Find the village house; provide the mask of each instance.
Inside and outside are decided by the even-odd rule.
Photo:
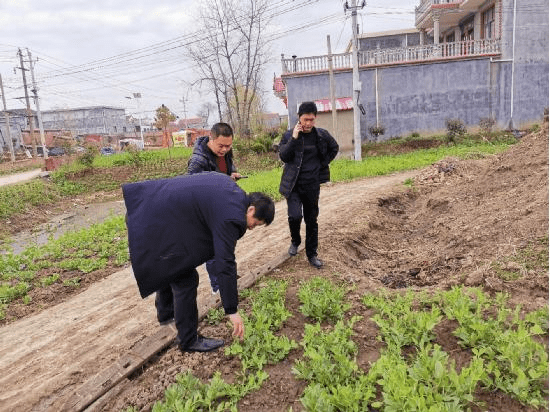
[[[549,97],[548,34],[548,0],[422,0],[415,10],[415,29],[358,35],[357,53],[359,74],[358,107],[360,111],[360,134],[362,141],[385,139],[417,133],[428,134],[445,132],[447,119],[460,119],[469,129],[479,127],[481,121],[491,121],[500,129],[522,128],[542,121]],[[353,146],[353,112],[352,49],[351,43],[343,53],[321,56],[304,57],[298,56],[282,57],[282,74],[274,80],[274,92],[288,105],[290,125],[297,121],[297,108],[302,101],[316,101],[320,111],[317,123],[335,134],[343,150],[351,150]],[[329,63],[332,63],[334,94],[337,108],[336,131],[332,119]]]

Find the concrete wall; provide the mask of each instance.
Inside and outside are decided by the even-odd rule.
[[[513,118],[515,127],[521,127],[534,121],[542,120],[542,102],[545,102],[543,107],[548,107],[549,91],[549,0],[518,0],[516,4],[515,47],[513,47],[514,33],[514,7],[513,0],[503,0],[502,24],[503,60],[515,58],[514,64],[507,62],[500,63],[509,71],[508,80],[511,86],[511,73],[514,72],[514,89],[503,90],[500,92],[514,96],[513,106],[507,107],[508,113],[513,109]],[[507,101],[510,105],[510,96]],[[534,114],[538,115],[533,119]]]
[[[99,106],[97,107],[92,107],[61,110],[43,111],[42,116],[43,124],[45,129],[59,129],[72,131],[75,135],[82,134],[121,134],[125,132],[129,133],[134,131],[135,125],[126,122],[125,109]]]

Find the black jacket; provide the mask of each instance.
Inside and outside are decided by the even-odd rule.
[[[243,236],[247,229],[246,212],[250,202],[245,192],[226,175],[214,172],[207,172],[199,174],[179,176],[174,178],[125,184],[122,189],[127,210],[127,222],[130,257],[134,274],[142,297],[146,297],[214,257],[222,301],[226,314],[237,312],[238,299],[236,266],[234,253],[237,240]]]
[[[212,171],[221,172],[218,167],[217,162],[217,157],[207,146],[209,140],[209,136],[204,136],[197,138],[194,145],[193,152],[188,162],[188,170],[187,174],[194,174],[206,171]],[[233,163],[233,153],[230,149],[225,155],[225,159],[227,167],[227,174],[231,176],[231,173],[237,172],[237,170]]]
[[[285,163],[280,184],[279,192],[286,198],[290,195],[296,183],[302,164],[304,148],[304,141],[303,134],[300,132],[297,139],[292,139],[292,130],[288,130],[283,136],[279,145],[279,157]],[[320,128],[314,128],[317,133],[317,149],[320,160],[321,168],[319,174],[319,180],[321,184],[330,181],[330,175],[329,164],[336,156],[340,146],[327,130]]]

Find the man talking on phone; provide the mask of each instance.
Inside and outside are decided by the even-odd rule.
[[[314,102],[303,102],[298,109],[298,123],[284,134],[279,145],[279,157],[285,163],[279,189],[280,193],[287,199],[288,219],[291,238],[291,243],[288,252],[291,256],[296,255],[301,241],[300,230],[303,217],[306,228],[306,238],[305,245],[306,255],[310,264],[319,269],[324,265],[317,255],[318,243],[318,224],[320,184],[330,181],[329,163],[337,156],[339,146],[336,141],[327,130],[314,126],[318,108]]]

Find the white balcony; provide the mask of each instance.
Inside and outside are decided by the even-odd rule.
[[[487,39],[483,40],[473,40],[425,45],[413,46],[402,48],[372,50],[357,53],[360,67],[366,68],[381,65],[403,64],[469,58],[480,56],[492,56],[501,54],[501,41],[497,39]],[[329,71],[328,55],[298,58],[282,58],[282,75]],[[352,54],[348,53],[332,54],[333,70],[352,69]]]

